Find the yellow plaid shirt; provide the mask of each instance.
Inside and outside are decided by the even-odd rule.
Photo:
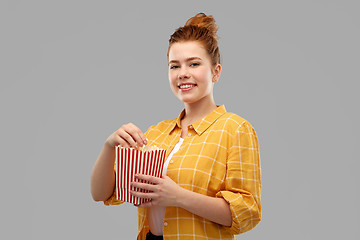
[[[206,117],[189,126],[187,135],[178,152],[174,154],[168,166],[167,175],[180,186],[191,191],[213,197],[223,198],[229,203],[232,215],[232,227],[226,227],[210,221],[178,207],[166,207],[163,228],[164,239],[236,239],[234,235],[248,231],[255,227],[261,220],[261,205],[260,201],[261,189],[261,174],[258,141],[255,131],[249,122],[235,114],[226,112],[224,105],[221,105]],[[168,156],[180,138],[181,128],[180,121],[185,112],[183,110],[177,119],[161,121],[158,125],[151,126],[145,134],[148,140],[148,145],[154,145],[167,150]],[[138,225],[139,229],[138,240],[145,240],[149,227],[147,220],[147,208],[138,208]],[[114,196],[103,202],[107,205],[115,205],[123,203]]]

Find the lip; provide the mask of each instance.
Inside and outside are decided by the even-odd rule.
[[[185,83],[181,83],[177,85],[179,87],[185,85],[197,85],[197,84],[190,82],[183,82]]]
[[[184,83],[178,84],[178,87],[180,91],[185,92],[190,91],[196,87],[197,85],[197,84],[189,82]],[[182,89],[179,87],[184,85],[193,85],[195,86],[188,88]]]

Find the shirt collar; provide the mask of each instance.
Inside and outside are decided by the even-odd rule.
[[[216,106],[218,107],[205,117],[196,122],[190,125],[194,128],[194,129],[198,135],[200,135],[207,129],[221,116],[225,113],[226,113],[226,110],[224,105],[218,105]],[[174,119],[173,125],[169,128],[169,133],[174,130],[175,126],[181,128],[181,120],[185,114],[185,108],[179,115],[177,119]]]

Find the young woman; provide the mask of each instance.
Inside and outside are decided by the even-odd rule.
[[[147,184],[136,181],[132,183],[134,187],[151,191],[147,193],[133,191],[130,193],[137,197],[151,199],[151,201],[138,206],[138,239],[235,239],[234,235],[248,231],[256,226],[261,220],[261,206],[260,202],[261,176],[258,141],[256,133],[248,121],[235,114],[226,112],[224,105],[216,105],[213,96],[213,87],[221,75],[220,55],[217,43],[217,26],[213,17],[200,13],[186,21],[185,27],[180,27],[174,32],[169,41],[168,58],[170,86],[175,96],[184,103],[184,109],[176,119],[163,121],[150,127],[145,134],[137,127],[131,123],[124,125],[108,137],[94,166],[91,178],[91,192],[95,201],[103,201],[107,205],[121,204],[114,195],[115,177],[114,171],[115,147],[120,144],[121,146],[137,148],[144,145],[154,145],[167,150],[166,161],[164,165],[164,175],[160,178],[144,175],[138,175],[137,180],[147,180],[153,184]]]

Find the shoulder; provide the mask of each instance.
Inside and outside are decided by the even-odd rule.
[[[242,146],[246,146],[250,148],[257,147],[258,147],[258,141],[257,134],[255,130],[248,120],[245,119],[236,114],[230,112],[226,112],[219,120],[224,122],[223,127],[225,133],[226,131],[226,136],[234,142],[232,143],[237,143],[234,145]]]
[[[218,123],[224,127],[222,128],[224,128],[231,131],[238,131],[239,129],[248,128],[253,128],[249,121],[248,121],[242,117],[234,113],[230,112],[226,112],[218,119]]]

